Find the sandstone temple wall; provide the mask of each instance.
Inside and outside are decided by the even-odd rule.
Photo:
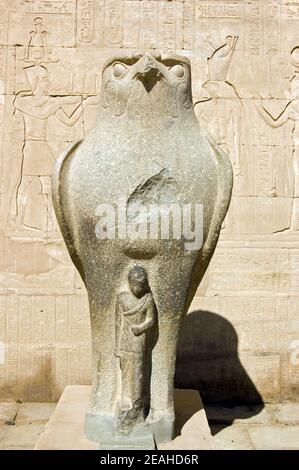
[[[12,397],[29,400],[56,400],[67,384],[87,384],[90,379],[90,336],[87,300],[84,287],[68,256],[53,213],[50,192],[50,177],[53,162],[69,142],[84,138],[94,125],[97,108],[87,97],[99,94],[102,64],[112,55],[125,51],[157,49],[162,52],[175,51],[190,58],[192,66],[194,104],[199,121],[230,155],[234,168],[234,185],[232,202],[215,255],[194,301],[183,330],[178,357],[177,384],[184,387],[200,387],[206,400],[243,402],[295,400],[299,397],[299,19],[299,0],[179,0],[175,1],[121,0],[0,0],[0,141],[1,201],[0,234],[0,398]],[[44,89],[44,96],[38,96],[37,89]],[[50,107],[46,95],[52,95]]]

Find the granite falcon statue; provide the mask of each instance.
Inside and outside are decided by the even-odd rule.
[[[53,177],[53,197],[56,214],[69,253],[85,284],[89,300],[92,334],[92,393],[86,419],[86,436],[107,448],[114,447],[152,448],[154,444],[172,439],[174,426],[173,390],[177,342],[182,321],[212,256],[230,200],[232,185],[232,172],[229,159],[199,126],[192,106],[190,62],[185,57],[147,54],[117,57],[108,61],[103,69],[101,101],[97,124],[85,139],[70,146],[57,161]],[[158,225],[143,232],[137,230],[148,217],[148,207],[153,208],[153,220],[158,220]],[[175,209],[172,213],[172,232],[165,236],[165,208]],[[189,212],[190,230],[185,230],[183,222],[188,218],[188,208],[203,207],[202,219],[194,209]],[[139,381],[139,386],[129,386],[130,381]],[[121,197],[125,210],[119,210]],[[177,228],[181,221],[183,226],[181,232]],[[197,236],[201,243],[195,243]]]

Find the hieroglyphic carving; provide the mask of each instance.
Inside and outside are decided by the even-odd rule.
[[[253,55],[261,55],[263,46],[262,41],[263,37],[262,22],[262,5],[261,0],[254,0],[251,2],[246,4],[246,20],[247,18],[246,27],[246,47],[248,52]]]
[[[32,13],[64,14],[73,13],[75,9],[76,1],[74,0],[24,0],[24,6],[26,11]]]
[[[136,47],[152,49],[157,47],[163,51],[179,48],[191,49],[193,42],[193,4],[191,0],[186,3],[158,1],[152,0],[141,2],[138,0],[122,0],[121,4],[115,0],[107,0],[104,5],[104,29],[105,45],[112,47],[117,47],[132,48]]]
[[[242,17],[243,7],[242,3],[241,5],[235,2],[198,2],[195,7],[196,9],[196,13],[197,17],[206,18],[222,18],[224,17],[233,19]]]
[[[147,48],[152,49],[157,47],[157,14],[158,2],[152,1],[147,2],[142,2],[140,6],[141,10],[140,39],[140,46],[143,48]]]
[[[37,18],[42,18],[44,27],[43,27],[42,31],[47,31],[47,45],[50,47],[56,47],[56,38],[60,37],[60,46],[75,47],[75,17],[74,13],[66,13],[62,14],[56,13],[45,13],[38,11],[34,13],[25,12],[21,10],[16,11],[12,11],[8,14],[10,19],[9,24],[19,24],[23,27],[17,28],[9,27],[8,42],[11,46],[20,45],[25,45],[28,41],[28,35],[30,31],[34,29],[34,20]]]
[[[158,29],[159,47],[163,50],[174,49],[176,45],[176,25],[175,8],[175,4],[169,3],[163,3],[158,5]]]
[[[255,146],[256,165],[255,184],[255,188],[256,194],[264,196],[271,195],[273,196],[276,195],[275,190],[275,184],[272,172],[273,172],[273,162],[271,150],[271,146],[260,146]]]
[[[194,24],[194,2],[191,0],[187,0],[183,5],[183,49],[192,49],[193,47]]]
[[[89,43],[93,40],[94,34],[94,4],[93,0],[79,0],[77,3],[77,38],[78,42],[83,43]]]
[[[281,49],[280,19],[280,10],[281,6],[277,1],[273,0],[268,0],[263,2],[264,12],[267,17],[267,21],[264,22],[264,41],[265,53],[274,54],[278,53]]]
[[[105,41],[107,45],[120,45],[123,37],[123,5],[117,0],[106,0],[105,5],[105,32],[104,30],[105,37]]]
[[[294,0],[292,1],[288,0],[284,0],[283,7],[283,11],[285,15],[288,20],[293,20],[291,19],[298,20],[299,18],[299,4],[298,0]]]
[[[135,0],[136,1],[131,1],[125,0],[123,3],[123,26],[124,24],[123,33],[123,39],[122,43],[123,47],[134,48],[135,44],[139,44],[139,14],[140,2]]]
[[[52,57],[52,50],[47,47],[47,39],[46,41],[47,32],[43,28],[43,18],[37,16],[34,20],[34,30],[29,33],[30,37],[27,48],[26,54],[22,61],[26,62],[32,65],[39,65],[54,62],[58,60]]]

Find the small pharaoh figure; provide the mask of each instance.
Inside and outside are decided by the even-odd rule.
[[[120,359],[121,377],[121,397],[120,404],[121,414],[120,418],[122,428],[125,430],[131,428],[135,425],[144,421],[144,384],[146,375],[148,336],[155,321],[155,306],[152,294],[148,284],[147,273],[143,267],[136,265],[129,271],[128,280],[129,290],[120,292],[117,297],[116,308],[116,346],[115,355]]]

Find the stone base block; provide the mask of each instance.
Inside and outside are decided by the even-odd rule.
[[[96,450],[100,449],[104,450],[128,450],[133,448],[125,445],[122,441],[109,442],[96,443],[86,439],[84,436],[85,416],[88,405],[90,390],[89,386],[72,385],[66,387],[48,423],[44,432],[39,439],[34,450]],[[176,430],[176,437],[171,442],[158,445],[158,449],[165,450],[201,450],[214,449],[213,439],[211,435],[205,412],[198,392],[194,390],[182,390],[176,389],[175,394]],[[152,448],[152,442],[147,445],[140,442],[136,444],[135,449],[147,449]]]

